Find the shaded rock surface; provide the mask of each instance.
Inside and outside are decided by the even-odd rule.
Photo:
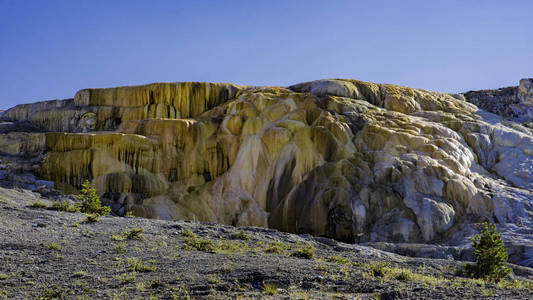
[[[295,233],[306,233],[352,242],[372,243],[387,242],[400,243],[439,244],[451,247],[468,247],[478,222],[489,221],[498,223],[512,250],[511,261],[528,266],[533,265],[533,239],[529,229],[533,226],[533,136],[531,128],[531,79],[522,80],[517,87],[452,95],[386,84],[377,84],[353,80],[335,79],[307,82],[288,87],[255,87],[208,83],[158,83],[141,86],[81,90],[71,99],[20,105],[2,113],[0,141],[0,169],[19,174],[31,174],[55,184],[55,188],[65,193],[75,193],[85,179],[90,179],[102,196],[118,215],[128,212],[149,218],[192,220],[242,226],[262,226]]]

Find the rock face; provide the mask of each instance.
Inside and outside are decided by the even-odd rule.
[[[461,95],[455,95],[456,97],[464,99],[478,106],[479,108],[504,117],[527,126],[533,128],[533,78],[521,79],[518,87],[510,87],[493,90],[471,91]]]
[[[499,223],[506,234],[518,234],[521,239],[514,254],[517,262],[529,259],[524,253],[533,248],[533,238],[528,234],[519,234],[533,225],[533,132],[530,128],[533,95],[531,79],[522,80],[519,87],[452,95],[391,85],[337,79],[307,82],[288,87],[255,87],[208,83],[158,83],[141,86],[81,90],[71,99],[42,102],[17,106],[3,113],[0,139],[1,167],[13,173],[33,173],[42,179],[55,182],[55,187],[67,193],[75,192],[86,178],[91,180],[107,203],[120,215],[130,211],[139,216],[167,219],[182,219],[274,228],[284,231],[326,236],[348,241],[369,242],[433,242],[465,245],[473,229],[469,224],[486,220]]]
[[[527,79],[522,79],[520,82],[518,96],[520,103],[524,105],[529,107],[533,106],[533,78],[529,78]]]

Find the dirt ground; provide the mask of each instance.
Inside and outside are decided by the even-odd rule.
[[[533,269],[515,266],[515,278],[495,285],[454,275],[465,263],[451,260],[415,258],[406,257],[362,246],[342,243],[326,238],[289,234],[262,228],[241,228],[212,224],[156,220],[128,217],[100,217],[99,222],[89,222],[84,214],[54,211],[47,207],[53,203],[30,191],[0,188],[0,299],[257,299],[444,299],[486,298],[495,299],[533,299],[533,284],[527,278],[533,278]]]

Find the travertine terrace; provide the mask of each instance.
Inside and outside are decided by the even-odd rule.
[[[241,226],[261,226],[297,233],[307,233],[352,242],[437,243],[452,246],[466,246],[473,231],[471,224],[486,221],[497,222],[508,242],[512,261],[524,265],[533,265],[533,242],[530,229],[533,224],[533,180],[532,79],[523,79],[517,87],[452,95],[386,84],[377,84],[353,80],[336,79],[307,82],[287,87],[257,87],[218,83],[157,83],[140,86],[80,90],[72,99],[48,101],[17,106],[2,113],[0,148],[3,175],[36,189],[41,185],[74,194],[84,180],[89,179],[118,216],[128,213],[151,218],[205,221]],[[41,180],[24,182],[29,173]]]

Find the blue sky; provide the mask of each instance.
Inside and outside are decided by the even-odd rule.
[[[454,92],[517,85],[519,78],[533,77],[533,1],[491,1],[487,0],[437,1],[298,1],[292,0],[244,1],[150,1],[0,0],[0,110],[22,103],[72,97],[77,90],[90,87],[107,87],[171,81],[207,81],[257,85],[286,85],[322,78],[353,78],[367,81],[392,83],[445,92]]]

